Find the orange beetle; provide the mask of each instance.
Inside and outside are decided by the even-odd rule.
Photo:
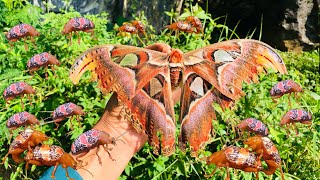
[[[197,28],[196,29],[196,32],[194,33],[201,33],[199,32],[203,33],[203,29],[202,28],[203,26],[199,18],[195,16],[187,16],[185,20],[193,25],[193,27]]]
[[[61,147],[54,145],[44,145],[40,146],[36,146],[33,150],[29,151],[28,152],[24,158],[26,162],[26,168],[28,168],[28,165],[31,164],[38,166],[55,166],[53,172],[52,170],[51,178],[55,180],[55,174],[57,167],[61,164],[64,169],[65,167],[67,179],[71,179],[68,173],[67,167],[70,167],[76,169],[77,167],[77,163],[70,154],[66,153]]]
[[[249,147],[259,155],[259,159],[262,157],[267,164],[268,165],[268,169],[264,170],[266,169],[261,170],[266,174],[269,175],[273,174],[279,167],[281,174],[282,180],[284,180],[284,177],[283,172],[281,166],[281,159],[277,148],[274,144],[268,137],[255,136],[249,138],[244,141],[244,144],[248,145]]]
[[[2,164],[4,163],[9,154],[11,154],[13,159],[16,163],[20,163],[24,161],[23,160],[20,156],[25,150],[29,149],[30,152],[31,148],[37,145],[43,143],[41,142],[46,141],[50,138],[41,132],[36,130],[34,130],[27,128],[16,137],[10,145],[8,153],[6,155],[3,160]]]
[[[228,169],[229,167],[237,169],[240,169],[246,172],[255,172],[257,177],[258,177],[258,172],[262,169],[262,165],[260,159],[256,157],[256,155],[248,150],[247,149],[233,146],[229,146],[225,148],[224,149],[214,153],[210,156],[206,158],[206,159],[207,164],[216,164],[216,168],[210,175],[206,175],[204,176],[208,177],[212,176],[219,167],[226,167],[227,172],[227,176],[226,179],[230,180],[230,174]]]
[[[168,29],[176,31],[181,31],[189,33],[193,33],[194,31],[194,29],[190,23],[183,21],[179,21],[175,22],[165,27]]]

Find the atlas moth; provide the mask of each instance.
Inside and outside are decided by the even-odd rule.
[[[283,74],[287,72],[284,62],[278,54],[268,45],[259,41],[246,39],[238,39],[218,43],[185,53],[178,49],[172,49],[169,45],[158,43],[142,48],[123,45],[102,45],[94,47],[84,52],[75,62],[70,71],[70,78],[74,84],[78,83],[82,74],[88,70],[92,72],[92,77],[98,80],[99,87],[103,93],[116,92],[119,100],[125,107],[125,114],[135,127],[137,131],[144,131],[148,136],[148,142],[153,148],[153,153],[158,154],[171,155],[175,150],[176,126],[173,97],[172,93],[181,90],[180,103],[180,115],[181,131],[179,137],[180,149],[185,150],[188,143],[193,156],[197,155],[198,151],[203,148],[210,139],[210,134],[213,129],[211,120],[216,119],[215,110],[212,104],[216,103],[224,109],[229,107],[245,94],[242,90],[242,83],[258,82],[258,73],[266,72],[266,68],[271,68]]]

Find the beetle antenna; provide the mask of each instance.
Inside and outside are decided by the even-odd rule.
[[[86,171],[91,174],[92,178],[93,177],[95,176],[88,170],[82,167],[78,168],[81,169],[82,169]]]
[[[123,133],[114,139],[117,140],[115,141],[119,140],[123,142],[125,144],[126,144],[122,139],[118,139],[121,137],[127,133],[128,132],[125,132]]]

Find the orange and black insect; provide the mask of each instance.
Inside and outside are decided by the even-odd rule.
[[[272,100],[276,103],[277,101],[275,99],[279,98],[286,94],[289,94],[289,106],[291,106],[290,97],[291,93],[294,93],[294,96],[297,97],[297,93],[299,92],[303,92],[303,90],[301,86],[292,80],[284,80],[279,82],[275,85],[274,85],[270,91],[270,96],[271,94]]]
[[[195,33],[203,33],[203,26],[199,18],[195,16],[190,16],[186,17],[185,21],[186,21],[192,24],[192,26],[196,29]]]
[[[270,175],[272,175],[279,167],[281,174],[282,180],[284,180],[284,177],[283,172],[281,166],[281,159],[277,148],[271,140],[267,137],[264,137],[256,136],[255,137],[251,137],[245,140],[244,144],[248,145],[252,150],[258,154],[260,160],[261,156],[268,166],[268,169],[264,169],[262,170],[265,174]]]
[[[33,150],[29,151],[28,152],[24,158],[26,162],[26,168],[28,168],[28,165],[31,164],[38,166],[55,166],[53,172],[52,170],[51,178],[55,180],[55,173],[57,168],[61,163],[62,167],[66,170],[66,175],[68,179],[72,179],[69,176],[67,168],[70,167],[76,169],[77,167],[77,163],[70,154],[65,152],[61,147],[54,145],[43,145],[41,146],[36,146]]]
[[[51,68],[54,73],[54,65],[60,65],[60,61],[54,56],[46,52],[42,52],[44,53],[37,54],[32,57],[27,63],[27,67],[30,73],[33,74],[33,72],[37,70],[42,67],[46,67],[46,69],[48,65],[51,65]],[[47,72],[46,74],[46,79],[47,77]]]
[[[214,153],[210,156],[206,158],[207,165],[208,164],[214,164],[216,165],[216,169],[209,175],[204,175],[207,177],[214,175],[214,174],[217,169],[218,168],[222,167],[226,167],[227,172],[227,176],[226,179],[230,179],[230,174],[228,169],[229,167],[237,169],[240,169],[246,172],[255,172],[258,179],[258,172],[262,170],[262,165],[260,159],[255,156],[255,154],[244,148],[237,147],[233,146],[230,146]]]
[[[81,107],[76,105],[76,104],[69,102],[71,103],[66,103],[61,105],[54,110],[53,113],[53,121],[57,126],[56,130],[59,126],[58,122],[60,122],[64,120],[66,118],[70,116],[79,115],[83,116],[84,115],[86,114]],[[71,124],[72,126],[72,123]]]
[[[33,88],[33,87],[28,84],[24,82],[17,82],[10,85],[4,90],[3,95],[4,98],[7,103],[8,104],[10,100],[11,100],[18,96],[22,96],[26,93],[29,99],[31,105],[30,93],[31,94],[35,94],[36,92]],[[24,107],[22,100],[21,98],[22,107]]]
[[[302,109],[291,109],[293,110],[289,110],[281,119],[280,125],[282,126],[285,125],[287,126],[291,124],[294,128],[296,131],[297,136],[299,133],[297,127],[296,128],[295,123],[298,123],[307,124],[311,126],[312,122],[312,117],[311,113],[306,111]],[[287,130],[288,132],[288,129]]]
[[[268,136],[268,129],[266,125],[260,121],[254,118],[249,118],[240,122],[238,126],[238,129],[242,131],[246,130],[250,132],[252,132],[258,135],[263,136]]]
[[[32,26],[28,24],[20,23],[22,24],[19,24],[10,29],[9,32],[6,33],[6,37],[9,42],[10,45],[13,46],[12,42],[15,42],[22,38],[26,41],[27,37],[30,36],[31,38],[31,43],[32,41],[35,47],[34,41],[34,37],[40,35],[38,31]],[[26,44],[26,42],[24,42],[25,50],[28,50],[28,48]]]
[[[28,149],[29,149],[29,151],[33,150],[31,148],[38,145],[45,141],[49,140],[49,137],[47,136],[43,133],[39,131],[28,128],[27,128],[16,137],[10,145],[9,150],[5,157],[4,158],[2,163],[4,163],[9,154],[11,154],[13,159],[16,163],[20,163],[23,162],[23,158],[20,157],[23,152]]]
[[[108,144],[116,145],[116,138],[112,137],[106,132],[93,129],[88,131],[87,131],[80,135],[73,143],[71,147],[71,151],[73,155],[78,155],[77,160],[81,162],[82,161],[78,158],[82,157],[90,151],[90,149],[97,147],[96,152],[100,165],[102,162],[100,157],[98,154],[100,144],[101,145],[103,145],[104,150],[108,153],[110,158],[113,160],[109,151],[112,149],[108,148]]]
[[[78,44],[80,44],[80,41],[81,39],[78,33],[78,31],[81,31],[86,32],[91,34],[91,38],[92,37],[94,36],[94,32],[95,24],[90,20],[86,18],[80,17],[76,17],[78,18],[73,18],[68,21],[65,25],[62,32],[64,34],[68,34],[68,35],[70,42],[70,46],[72,43],[72,32],[76,32],[75,33],[78,37]]]

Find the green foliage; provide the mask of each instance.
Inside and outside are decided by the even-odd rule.
[[[92,127],[99,120],[109,96],[103,96],[95,83],[90,82],[90,75],[86,74],[79,85],[74,86],[68,78],[69,69],[78,55],[87,49],[98,44],[118,44],[116,43],[143,46],[136,35],[128,37],[118,37],[116,30],[107,31],[107,13],[84,16],[95,22],[95,40],[88,34],[80,32],[81,44],[77,44],[77,37],[73,35],[73,44],[69,45],[68,39],[60,33],[64,25],[70,18],[81,16],[78,12],[72,11],[61,14],[49,13],[43,13],[40,8],[34,6],[24,1],[2,0],[0,4],[0,29],[7,31],[13,26],[21,22],[28,23],[34,26],[41,34],[36,40],[36,48],[28,41],[29,51],[25,51],[22,40],[14,43],[14,48],[10,47],[2,32],[0,36],[0,93],[12,82],[24,81],[36,88],[37,94],[31,98],[32,106],[28,106],[29,102],[26,98],[22,99],[27,108],[22,110],[19,98],[12,100],[8,106],[1,97],[0,102],[1,108],[0,115],[0,158],[7,154],[9,133],[5,126],[6,120],[15,113],[25,110],[39,117],[45,118],[51,116],[50,112],[62,103],[73,102],[83,107],[87,114],[81,124],[75,123],[74,130],[70,132],[70,121],[61,125],[58,131],[53,131],[54,125],[48,124],[38,128],[47,134],[59,140],[65,150],[70,149],[71,143],[78,135]],[[299,54],[280,52],[288,67],[288,75],[281,76],[275,73],[267,75],[261,75],[259,84],[244,85],[245,97],[238,101],[233,109],[224,111],[216,105],[218,119],[213,122],[215,134],[200,157],[208,156],[213,152],[220,150],[225,145],[235,144],[243,147],[242,141],[234,142],[238,137],[235,131],[235,126],[239,121],[248,117],[254,117],[268,124],[270,131],[270,137],[276,144],[279,150],[284,167],[284,171],[287,179],[315,179],[319,177],[320,157],[319,145],[320,93],[319,82],[320,76],[317,72],[319,63],[318,51]],[[133,158],[119,179],[203,179],[205,173],[210,174],[215,167],[214,165],[206,165],[204,161],[192,158],[188,151],[186,154],[178,150],[171,157],[157,156],[153,155],[151,147],[147,144]],[[238,37],[235,32],[223,24],[216,24],[217,19],[214,19],[197,5],[185,10],[179,17],[173,12],[165,12],[174,20],[183,19],[190,15],[196,15],[204,24],[204,34],[189,34],[181,32],[176,35],[172,32],[165,30],[159,35],[154,34],[154,30],[144,16],[139,17],[147,26],[148,37],[141,36],[143,43],[166,42],[176,48],[187,51],[202,47],[211,43]],[[290,137],[286,139],[286,132],[279,125],[280,118],[289,109],[287,96],[280,98],[277,105],[272,102],[269,91],[276,82],[285,79],[292,79],[302,85],[306,91],[297,99],[291,98],[293,108],[303,108],[312,112],[314,118],[311,130],[303,125],[298,125],[300,133],[297,137],[292,131]],[[36,72],[32,78],[26,70],[26,63],[34,55],[46,51],[56,56],[62,63],[59,67],[55,67],[56,78],[52,70],[47,70],[49,77],[45,79],[45,71],[42,69]],[[45,171],[46,167],[33,167],[34,171],[24,172],[24,164],[16,165],[9,157],[4,166],[0,164],[0,175],[5,179],[36,179]],[[231,170],[231,179],[255,179],[254,174]],[[222,179],[226,174],[223,168],[216,172],[212,179]],[[272,179],[280,179],[280,174],[278,170]],[[260,177],[267,178],[264,173],[259,173]],[[14,137],[18,134],[19,130],[15,130]],[[57,143],[55,140],[49,143]]]

